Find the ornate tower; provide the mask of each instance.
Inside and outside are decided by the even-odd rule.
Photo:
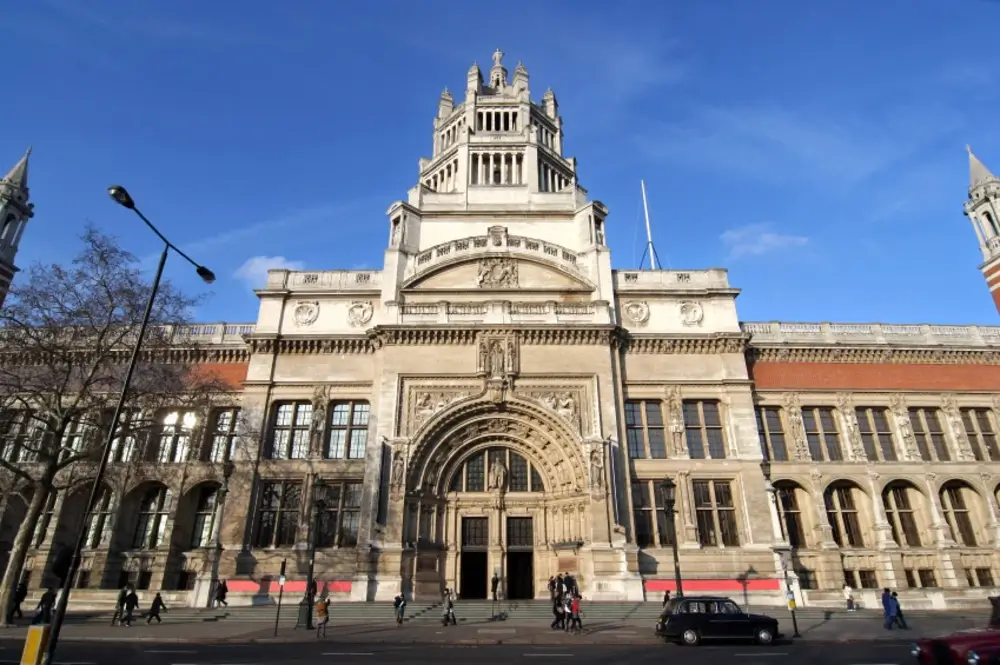
[[[28,174],[28,166],[31,150],[30,147],[22,157],[0,181],[0,305],[2,305],[7,294],[14,275],[18,270],[15,264],[16,253],[27,222],[33,215],[33,204],[29,203]]]
[[[1000,180],[973,153],[967,145],[970,173],[970,181],[968,198],[964,205],[964,214],[970,219],[978,239],[984,262],[980,266],[997,308],[1000,313]]]

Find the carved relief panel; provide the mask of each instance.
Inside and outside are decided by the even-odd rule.
[[[976,461],[965,427],[955,394],[943,394],[942,399],[942,412],[946,427],[950,431],[954,444],[957,461],[970,462]]]
[[[808,444],[799,397],[798,393],[788,393],[783,396],[782,402],[789,429],[788,433],[791,446],[789,452],[795,460],[807,461],[812,460]]]
[[[896,393],[890,396],[890,411],[900,437],[901,453],[901,459],[909,461],[921,461],[921,456],[913,429],[904,395]]]
[[[411,436],[429,420],[457,402],[478,395],[482,390],[482,383],[474,379],[458,379],[439,377],[407,377],[402,379],[400,389],[400,404],[397,429],[399,435]]]
[[[851,460],[859,462],[867,461],[867,456],[865,452],[861,437],[860,428],[855,411],[855,407],[852,395],[848,393],[838,393],[836,398],[837,408],[842,420],[844,435],[844,444],[848,455]]]
[[[574,432],[584,435],[596,435],[596,416],[592,398],[593,392],[589,385],[576,383],[556,383],[552,381],[526,383],[520,380],[515,397],[537,403],[568,424]]]

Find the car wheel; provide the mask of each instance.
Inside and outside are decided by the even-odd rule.
[[[772,644],[774,637],[772,632],[769,628],[759,627],[756,631],[755,636],[755,640],[758,644],[763,645]]]
[[[700,636],[696,630],[692,629],[687,629],[682,632],[681,638],[684,645],[691,646],[697,646],[700,642]]]

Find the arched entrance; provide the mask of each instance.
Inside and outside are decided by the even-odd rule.
[[[473,400],[455,405],[431,419],[413,441],[405,475],[405,497],[402,503],[401,537],[406,554],[402,561],[403,586],[418,597],[433,597],[446,588],[454,589],[463,598],[490,598],[494,576],[501,598],[530,598],[546,595],[546,579],[557,571],[559,547],[592,541],[596,506],[590,490],[587,462],[579,436],[540,405],[518,400],[497,403],[487,400]]]

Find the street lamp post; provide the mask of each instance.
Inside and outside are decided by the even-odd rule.
[[[228,457],[223,464],[223,482],[219,490],[216,505],[216,513],[213,525],[213,561],[211,573],[211,580],[207,604],[208,608],[212,608],[219,583],[219,571],[223,547],[221,540],[221,523],[224,512],[224,508],[229,488],[229,481],[234,471],[234,464]]]
[[[61,591],[50,629],[50,634],[41,665],[52,665],[72,586],[81,562],[82,552],[86,544],[87,520],[99,495],[113,442],[128,400],[128,391],[140,355],[143,338],[148,327],[168,254],[172,250],[194,266],[199,277],[208,284],[214,282],[215,276],[212,271],[196,262],[170,242],[141,212],[125,188],[117,185],[109,188],[108,193],[118,204],[134,212],[163,242],[163,248],[135,342],[133,346],[115,411],[103,447],[100,461],[93,480],[83,519],[79,527],[69,569],[62,583]]]
[[[660,485],[661,496],[668,527],[670,532],[673,560],[676,591],[676,597],[683,597],[683,588],[679,557],[678,542],[675,516],[676,494],[676,483],[670,478],[666,478]]]
[[[300,617],[300,624],[304,624],[307,629],[313,630],[313,606],[315,595],[315,581],[314,577],[315,567],[315,558],[322,520],[327,508],[327,504],[321,493],[322,485],[317,484],[313,491],[319,496],[314,502],[314,514],[312,530],[309,546],[309,566],[307,572],[307,582],[304,596],[301,602]]]
[[[791,542],[787,545],[776,545],[775,548],[780,560],[785,586],[787,604],[793,627],[793,638],[801,637],[798,628],[794,595],[791,578],[788,573],[789,565],[789,560],[791,556]],[[765,482],[765,489],[768,493],[772,515],[778,515],[778,531],[775,535],[776,542],[784,539],[783,533],[791,533],[787,525],[781,526],[781,514],[778,508],[776,489],[771,480],[771,461],[766,458],[760,462],[760,466]]]

